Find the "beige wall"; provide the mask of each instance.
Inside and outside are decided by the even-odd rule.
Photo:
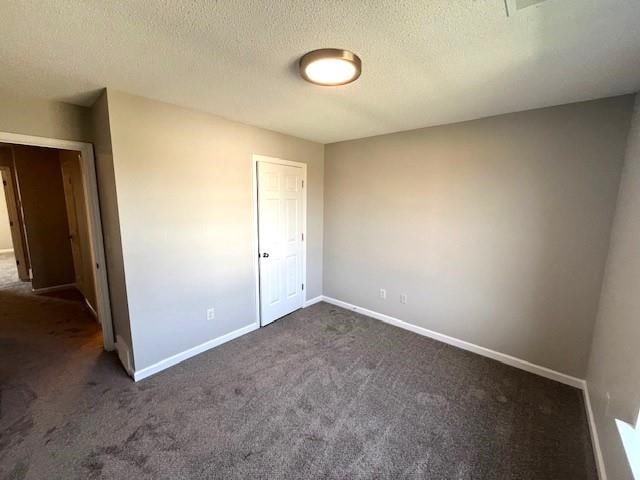
[[[9,249],[13,249],[11,234],[11,229],[10,229],[8,212],[4,192],[0,191],[0,250]]]
[[[544,109],[327,145],[325,163],[324,294],[571,375],[584,379],[622,163],[633,97],[628,96]],[[387,300],[378,299],[379,288],[387,288]],[[405,306],[399,300],[401,293],[409,296]]]
[[[127,343],[127,347],[131,354],[132,342],[129,319],[129,313],[122,250],[118,206],[113,161],[107,94],[106,89],[90,109],[90,115],[92,132],[91,136],[94,147],[94,153],[105,253],[105,260],[107,264],[107,274],[114,335],[119,336]]]
[[[23,210],[32,271],[32,285],[34,289],[45,288],[74,282],[73,263],[68,235],[69,233],[60,163],[57,150],[37,147],[13,146],[14,158]]]
[[[90,141],[90,132],[89,111],[85,108],[63,103],[31,97],[23,97],[4,91],[0,90],[0,132],[7,132],[61,139],[83,141]]]
[[[307,290],[309,298],[322,294],[322,220],[323,145],[240,124],[198,112],[109,90],[107,94],[124,264],[136,370],[140,369],[207,341],[254,323],[256,318],[254,256],[252,212],[252,153],[308,163],[308,241]],[[216,310],[216,320],[206,321],[206,309],[213,306]]]
[[[202,113],[109,90],[108,102],[124,264],[136,370],[253,323],[256,317],[253,230],[252,215],[252,153],[308,163],[308,240],[307,291],[309,299],[322,293],[323,145],[247,126]],[[206,309],[213,306],[216,310],[216,320],[206,321]]]
[[[9,218],[4,190],[0,192],[0,250],[13,248],[11,234],[11,229],[9,223]],[[12,171],[12,163],[10,150],[8,147],[2,148],[0,146],[0,166],[4,166],[9,167]]]
[[[640,292],[640,98],[637,98],[632,126],[629,136],[626,158],[611,239],[611,245],[590,358],[587,379],[591,401],[609,480],[633,479],[614,420],[618,418],[634,425],[640,406]],[[607,412],[607,392],[611,396]]]

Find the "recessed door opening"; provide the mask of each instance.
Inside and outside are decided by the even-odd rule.
[[[0,168],[4,190],[0,204],[0,294],[11,308],[13,317],[29,319],[48,316],[46,308],[57,312],[56,318],[73,318],[73,325],[69,324],[69,331],[82,330],[82,335],[96,335],[96,342],[103,343],[105,350],[112,350],[114,346],[102,240],[92,148],[90,144],[0,133]],[[39,328],[46,328],[46,323],[33,322],[34,336]]]
[[[3,154],[6,150],[0,150],[0,174],[2,178],[3,191],[0,195],[0,287],[5,286],[18,285],[23,281],[30,280],[24,245],[22,240],[20,214],[18,207],[18,199],[11,167],[3,164]]]
[[[305,303],[306,239],[306,164],[255,155],[254,160],[255,171],[257,252],[257,296],[259,325],[264,326],[302,307]]]

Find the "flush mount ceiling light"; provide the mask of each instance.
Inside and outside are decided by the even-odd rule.
[[[361,73],[361,61],[359,57],[348,50],[327,48],[312,51],[306,54],[301,58],[299,63],[300,73],[303,78],[309,82],[317,85],[328,86],[336,86],[348,84],[358,79]]]

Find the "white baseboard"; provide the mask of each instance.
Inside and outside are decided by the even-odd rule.
[[[14,253],[14,249],[13,248],[9,248],[7,249],[0,249],[0,254],[5,253]]]
[[[594,414],[592,408],[587,382],[585,381],[583,385],[583,391],[585,407],[588,419],[589,428],[598,475],[600,480],[607,480],[607,476],[602,452],[597,431]]]
[[[446,335],[418,326],[411,324],[390,316],[351,304],[331,297],[323,296],[322,301],[380,320],[384,322],[471,352],[490,358],[537,375],[583,390],[584,400],[597,469],[600,480],[607,480],[603,457],[600,445],[586,381],[533,363]],[[313,303],[317,303],[317,299],[313,299]]]
[[[308,300],[304,303],[303,308],[306,308],[310,306],[320,302],[323,301],[323,296],[321,295],[314,298]]]
[[[64,290],[76,287],[76,283],[68,283],[70,284],[55,285],[55,286],[40,288],[32,288],[32,292],[36,294],[39,294],[52,292]]]
[[[236,338],[251,332],[259,328],[255,322],[249,325],[236,330],[224,335],[208,341],[184,351],[162,360],[148,367],[135,371],[132,376],[136,382],[177,364],[198,354],[232,340]]]
[[[462,340],[421,327],[384,314],[363,308],[349,303],[329,297],[324,296],[323,300],[328,303],[366,315],[384,322],[445,343],[498,361],[505,364],[545,377],[576,388],[582,389],[584,385],[584,380],[541,366],[531,363],[525,360],[502,353]]]

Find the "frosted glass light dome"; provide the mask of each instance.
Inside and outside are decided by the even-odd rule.
[[[317,85],[328,86],[336,86],[348,84],[356,80],[361,75],[361,61],[359,57],[351,52],[339,49],[320,49],[308,53],[302,57],[299,64],[301,76],[306,80]]]

